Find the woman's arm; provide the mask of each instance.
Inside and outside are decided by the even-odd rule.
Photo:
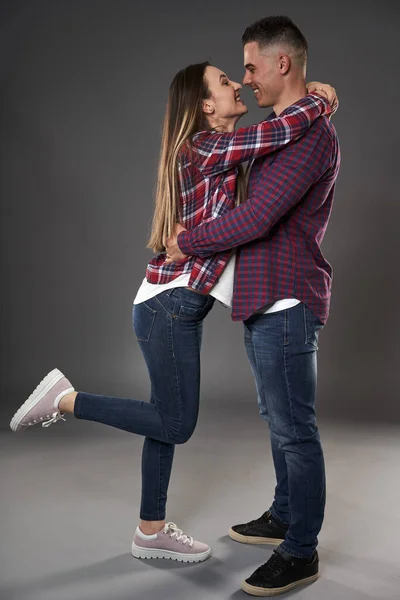
[[[299,139],[306,132],[314,121],[323,114],[327,115],[331,113],[331,107],[327,99],[317,94],[309,94],[288,108],[285,115],[266,120],[246,128],[241,128],[231,133],[223,133],[201,132],[195,135],[192,141],[191,161],[206,176],[212,176],[228,170],[242,162],[277,151],[285,146],[290,142]]]

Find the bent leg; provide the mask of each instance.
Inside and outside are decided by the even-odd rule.
[[[149,371],[151,383],[151,403],[138,400],[78,392],[75,402],[74,413],[77,418],[98,422],[167,443],[185,443],[193,430],[197,419],[199,378],[199,321],[176,318],[166,311],[156,297],[147,302],[134,306],[133,315],[134,326],[138,341]]]
[[[172,295],[159,297],[159,307],[167,323],[167,335],[163,340],[162,353],[158,344],[153,352],[143,340],[139,342],[146,360],[152,385],[151,394],[151,401],[167,419],[173,440],[177,443],[184,443],[189,439],[195,428],[198,416],[200,381],[200,354],[203,320],[213,305],[213,300],[203,297],[195,297],[193,293],[177,289]],[[146,436],[143,448],[142,459],[142,492],[140,516],[143,521],[161,521],[165,519],[166,502],[175,446]],[[171,407],[168,398],[173,396],[175,391],[175,403],[179,403],[179,409]],[[166,368],[166,355],[170,357]],[[166,394],[166,390],[170,390],[170,396]]]
[[[165,517],[165,506],[174,452],[174,444],[184,444],[191,436],[197,423],[200,379],[200,352],[202,321],[213,305],[213,299],[177,288],[162,293],[149,301],[133,306],[133,326],[148,369],[151,382],[151,403],[136,400],[101,396],[79,392],[76,398],[74,412],[77,417],[107,424],[127,431],[145,436],[142,459],[142,492],[141,519],[149,521],[162,521]]]

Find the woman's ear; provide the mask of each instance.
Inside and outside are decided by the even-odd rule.
[[[211,103],[207,101],[203,101],[202,104],[202,109],[204,113],[209,114],[213,114],[215,110]]]

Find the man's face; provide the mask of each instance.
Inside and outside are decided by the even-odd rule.
[[[279,54],[277,50],[273,48],[265,50],[261,55],[259,46],[257,42],[250,42],[244,46],[244,55],[245,75],[242,83],[252,88],[259,107],[270,107],[276,104],[282,91],[283,79],[280,73],[279,62]]]

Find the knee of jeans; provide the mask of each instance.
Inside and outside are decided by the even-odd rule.
[[[179,445],[186,443],[191,437],[194,431],[194,427],[193,429],[186,429],[182,428],[174,438],[172,443]]]
[[[191,437],[194,431],[197,422],[190,422],[186,423],[182,422],[175,426],[170,433],[171,443],[179,445],[186,443]]]
[[[297,428],[293,426],[279,432],[272,432],[278,442],[278,447],[283,451],[288,451],[293,450],[297,453],[301,454],[304,453],[308,453],[311,447],[320,446],[320,436],[317,428],[313,428],[306,431],[302,428]]]

